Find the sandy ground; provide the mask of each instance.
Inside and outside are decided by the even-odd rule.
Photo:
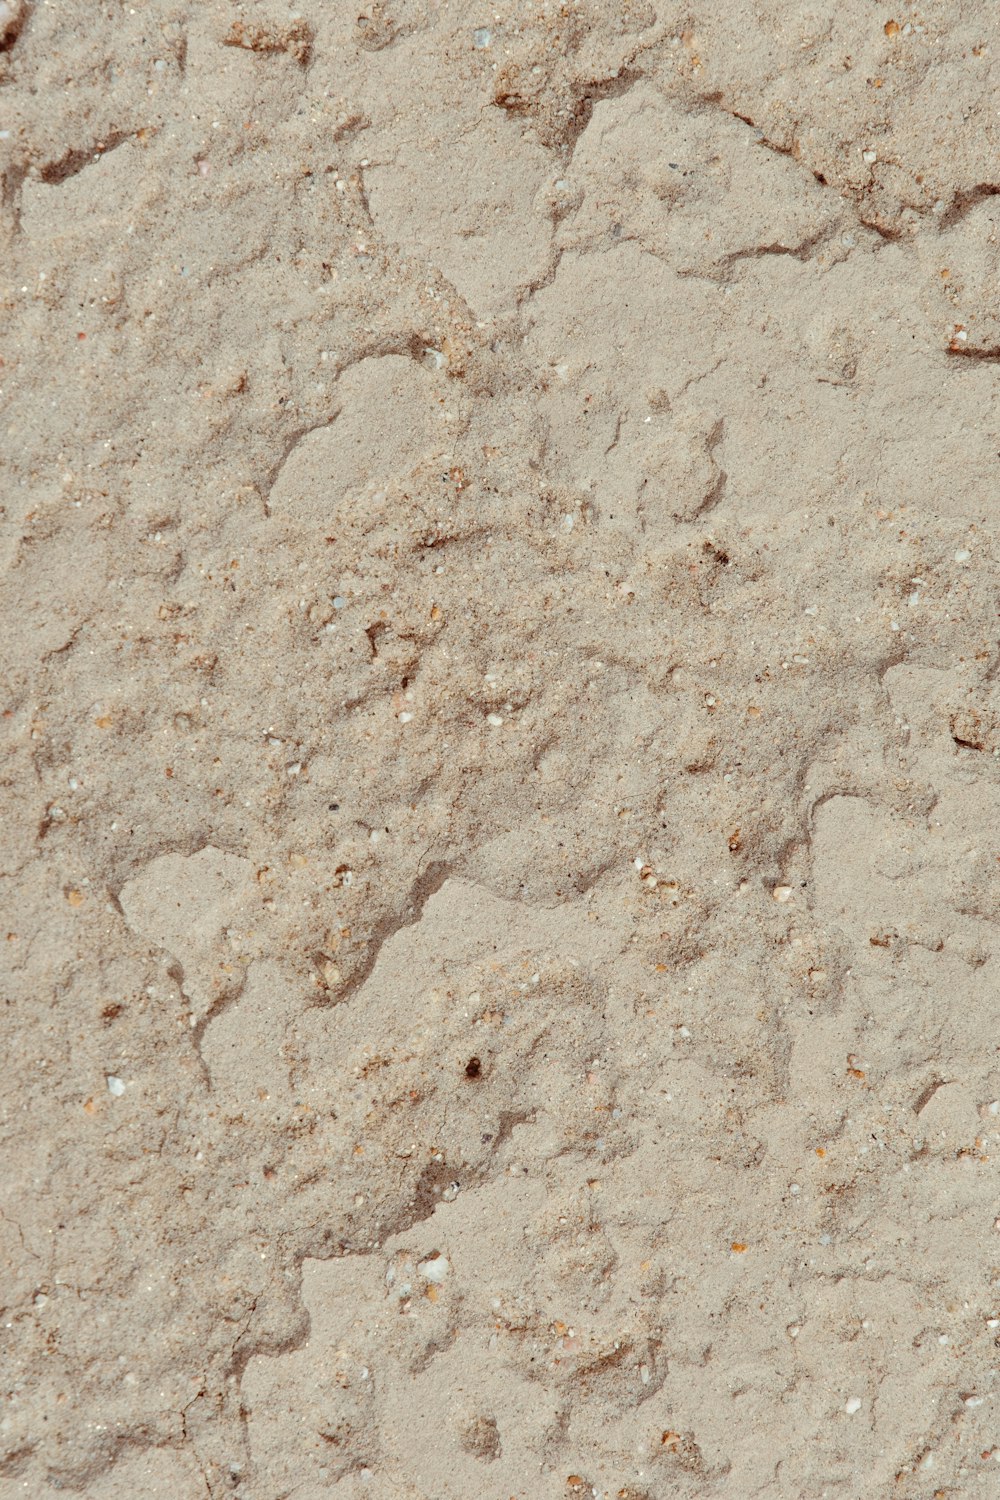
[[[766,1500],[982,1500],[999,1495],[1000,685],[997,643],[1000,24],[981,0],[930,0],[912,14],[872,0],[620,0],[476,5],[429,0],[236,5],[217,0],[1,0],[0,42],[3,725],[3,999],[0,1500],[218,1500]]]

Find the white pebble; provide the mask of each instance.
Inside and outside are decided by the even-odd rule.
[[[772,896],[775,901],[779,903],[786,903],[792,898],[792,887],[785,885],[778,885],[772,889]]]
[[[418,1268],[422,1276],[429,1282],[439,1284],[444,1281],[450,1269],[450,1264],[446,1257],[438,1255],[421,1263]]]
[[[504,722],[502,716],[496,713],[492,713],[487,716],[487,723],[493,727],[501,727]]]
[[[109,1093],[114,1097],[121,1097],[126,1092],[126,1086],[123,1080],[119,1077],[112,1075],[107,1075],[106,1081]]]
[[[968,561],[971,556],[971,552],[965,549],[958,549],[953,556],[956,563],[963,563]]]
[[[414,717],[412,712],[404,711],[399,713],[398,718],[399,722],[403,724],[410,722]]]
[[[862,1401],[860,1397],[856,1396],[852,1396],[846,1401],[844,1410],[847,1414],[852,1415],[860,1411],[862,1406]]]
[[[338,610],[342,609],[346,606],[347,600],[342,595],[338,595],[333,598],[333,607]]]
[[[492,40],[492,34],[488,28],[478,28],[473,31],[473,46],[479,49],[487,48],[490,44]]]
[[[875,163],[877,160],[877,153],[873,150],[867,150],[862,153],[864,162],[870,165]]]

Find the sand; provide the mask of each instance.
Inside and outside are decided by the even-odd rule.
[[[868,0],[626,0],[261,4],[4,0],[0,7],[3,732],[3,998],[0,1500],[219,1500],[821,1500],[984,1500],[1000,1493],[997,1356],[1000,1339],[1000,687],[997,627],[999,22],[980,2],[931,0],[912,13]]]

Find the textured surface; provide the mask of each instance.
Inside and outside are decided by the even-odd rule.
[[[468,1500],[984,1499],[998,1493],[1000,1018],[1000,682],[997,671],[999,25],[973,0],[896,13],[866,0],[447,5],[428,0],[303,6],[0,2],[3,479],[0,578],[5,635],[2,901],[6,1077],[2,1106],[0,1497]]]

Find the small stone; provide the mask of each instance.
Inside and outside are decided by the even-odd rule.
[[[476,28],[472,33],[473,46],[478,49],[483,49],[488,47],[492,40],[492,32],[487,28]]]
[[[954,557],[955,563],[964,563],[970,560],[971,556],[971,552],[965,548],[956,550]]]
[[[405,724],[411,721],[414,717],[412,712],[407,711],[399,712],[398,719],[400,723]]]
[[[873,150],[867,150],[862,153],[863,159],[865,163],[871,165],[877,162],[877,153]]]
[[[496,713],[492,713],[487,716],[487,723],[491,726],[497,728],[502,726],[504,722],[502,716]]]
[[[106,1080],[109,1093],[114,1097],[121,1097],[126,1092],[126,1086],[123,1080],[119,1077],[112,1075],[107,1075]]]
[[[792,887],[785,885],[778,885],[773,888],[772,892],[772,896],[775,901],[782,904],[786,903],[792,898]]]
[[[425,1280],[434,1284],[443,1283],[450,1269],[450,1264],[445,1256],[437,1254],[420,1263],[418,1269]]]
[[[15,3],[8,3],[8,0],[0,0],[0,41],[6,40],[9,34],[13,29],[20,16],[21,10],[20,0],[15,0]]]
[[[846,1401],[844,1410],[849,1415],[853,1415],[860,1411],[862,1406],[862,1401],[860,1397],[856,1396],[852,1396]]]

